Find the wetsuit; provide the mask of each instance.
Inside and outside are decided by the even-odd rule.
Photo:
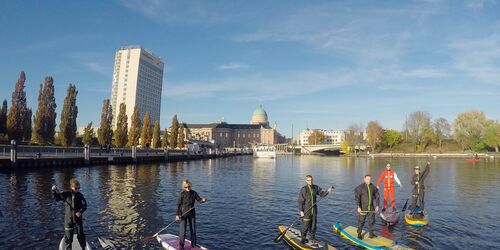
[[[373,231],[375,222],[375,207],[377,207],[379,203],[379,196],[378,189],[372,184],[366,185],[368,184],[364,183],[355,188],[355,196],[356,206],[360,208],[363,211],[374,211],[370,213],[363,212],[359,213],[358,220],[358,235],[362,234],[361,233],[367,217],[368,217],[368,231],[370,235],[373,235]]]
[[[412,185],[414,185],[414,187],[412,193],[412,203],[410,208],[411,210],[409,211],[414,211],[418,204],[420,209],[423,211],[424,209],[424,202],[425,188],[424,181],[428,174],[430,170],[430,165],[428,165],[422,173],[418,174],[414,174],[412,178]]]
[[[387,208],[387,199],[389,195],[391,199],[391,207],[395,209],[395,201],[394,186],[394,182],[397,182],[401,187],[401,183],[396,173],[392,170],[384,170],[380,175],[377,184],[379,187],[383,179],[384,181],[384,193],[383,208]]]
[[[329,191],[323,191],[319,186],[315,185],[307,185],[302,187],[300,191],[298,200],[299,206],[300,211],[304,212],[304,216],[302,222],[303,220],[301,231],[301,238],[303,242],[306,239],[307,233],[310,233],[310,238],[315,239],[316,228],[317,220],[317,215],[316,196],[318,195],[321,197],[328,195]],[[310,207],[314,205],[314,207]]]
[[[191,246],[196,245],[196,222],[195,209],[194,207],[195,201],[202,202],[202,198],[193,190],[187,191],[183,190],[181,193],[177,203],[177,215],[182,217],[181,218],[179,229],[179,239],[180,249],[184,248],[186,228],[187,228],[187,222],[189,222],[190,231],[191,235],[190,240],[191,238]],[[185,213],[186,213],[183,217],[182,215]],[[189,211],[192,207],[193,209]]]
[[[66,245],[66,249],[68,250],[72,249],[73,235],[76,232],[79,244],[84,250],[86,246],[86,242],[85,235],[83,229],[83,224],[82,217],[87,207],[87,203],[82,193],[78,192],[68,191],[58,193],[58,192],[53,191],[53,195],[54,199],[59,201],[63,201],[65,205],[65,211],[64,224],[65,234],[64,238]],[[75,216],[76,212],[80,212],[80,217]]]

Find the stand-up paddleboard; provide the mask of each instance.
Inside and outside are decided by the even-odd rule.
[[[113,243],[109,240],[105,238],[101,237],[98,237],[99,242],[101,246],[104,250],[115,250],[116,248]]]
[[[164,249],[169,250],[177,250],[180,248],[179,243],[179,237],[175,235],[169,234],[161,234],[156,237],[158,241]],[[193,248],[191,246],[191,241],[187,239],[185,240],[184,249],[187,250],[207,250],[209,249],[201,246]]]
[[[345,226],[340,223],[336,223],[338,224],[333,225],[333,230],[339,234],[353,243],[360,246],[364,247],[368,249],[381,250],[408,250],[412,249],[405,246],[400,245],[393,241],[382,236],[378,236],[373,238],[369,238],[366,231],[362,230],[363,239],[357,239],[357,228],[352,226]]]
[[[385,224],[389,226],[396,225],[399,220],[399,213],[395,208],[389,207],[381,212],[379,215],[383,222]]]
[[[291,247],[292,249],[301,250],[321,249],[322,250],[335,250],[336,248],[324,242],[319,241],[317,242],[313,242],[301,243],[301,234],[300,230],[296,229],[297,228],[290,227],[286,232],[283,238],[283,239],[287,245]],[[282,225],[281,224],[278,228],[280,233],[282,233],[289,227]]]
[[[70,249],[75,250],[80,250],[82,249],[78,241],[77,235],[75,233],[73,236],[72,248]],[[59,250],[65,250],[66,248],[65,238],[63,237],[60,242],[59,246]],[[91,247],[89,243],[87,241],[86,244],[85,250],[91,250]]]
[[[418,210],[413,212],[413,214],[411,210],[408,210],[405,214],[405,219],[406,223],[412,226],[418,227],[422,227],[428,224],[429,219],[427,213],[424,211],[422,211],[418,208],[414,210]]]

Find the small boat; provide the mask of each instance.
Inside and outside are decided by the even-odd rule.
[[[387,226],[391,226],[397,224],[397,223],[399,220],[399,213],[395,208],[389,207],[386,209],[381,211],[379,215],[382,220]]]
[[[280,233],[283,233],[286,229],[286,232],[283,238],[284,242],[292,249],[299,250],[306,250],[304,249],[310,250],[314,249],[329,250],[335,250],[336,248],[326,243],[320,241],[316,242],[313,242],[301,243],[301,234],[300,230],[297,229],[292,227],[287,228],[289,227],[282,225],[281,224],[278,228]]]
[[[465,159],[465,161],[471,163],[475,163],[480,162],[480,159]]]
[[[179,237],[175,235],[171,234],[161,234],[156,237],[158,242],[160,243],[163,249],[170,250],[177,250],[180,248],[179,243]],[[191,243],[192,242],[187,239],[185,240],[184,249],[187,250],[207,250],[209,249],[201,246],[195,247],[191,247]]]
[[[71,249],[76,250],[82,249],[80,245],[76,233],[75,235],[74,233],[73,238]],[[65,242],[65,237],[63,237],[60,242],[59,246],[59,250],[65,250],[67,246],[67,245]],[[92,249],[89,243],[87,241],[86,244],[85,250],[90,250]]]
[[[276,150],[274,146],[262,145],[255,147],[253,151],[253,157],[260,158],[276,158]]]

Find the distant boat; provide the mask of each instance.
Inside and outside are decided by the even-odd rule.
[[[480,162],[480,159],[465,159],[466,163],[467,162],[473,163]]]
[[[274,146],[262,145],[258,146],[256,146],[253,151],[253,157],[260,158],[276,158],[276,150]]]

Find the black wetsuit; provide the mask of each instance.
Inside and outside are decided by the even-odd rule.
[[[73,191],[66,191],[60,193],[53,191],[53,195],[54,199],[59,201],[63,201],[65,205],[65,214],[64,221],[65,237],[66,249],[70,250],[72,246],[73,238],[73,234],[76,232],[79,243],[83,250],[86,246],[86,241],[83,229],[83,224],[82,217],[87,207],[87,203],[82,193],[78,192],[74,193]],[[75,216],[76,212],[80,212],[80,217]]]
[[[418,205],[422,212],[424,209],[424,204],[425,188],[424,181],[427,176],[428,175],[430,170],[430,166],[427,166],[423,172],[419,174],[414,174],[412,178],[412,185],[414,185],[414,187],[412,193],[412,205],[411,203],[410,211],[414,211],[418,203]]]
[[[363,212],[359,214],[358,219],[358,235],[361,233],[367,217],[368,217],[368,231],[370,235],[373,235],[373,229],[375,222],[375,207],[377,207],[379,203],[379,195],[378,190],[371,182],[368,186],[365,182],[355,188],[355,196],[356,206],[360,208],[363,211],[374,211],[369,213]]]
[[[182,217],[180,222],[179,231],[179,244],[183,250],[185,240],[185,236],[187,225],[186,221],[189,222],[191,237],[191,244],[196,246],[196,222],[195,209],[194,207],[195,201],[202,202],[202,198],[193,190],[187,191],[183,190],[181,193],[177,203],[177,215]],[[184,216],[181,215],[187,212]],[[192,207],[193,209],[189,211]]]
[[[298,200],[299,206],[300,211],[304,212],[304,216],[302,222],[303,220],[301,231],[301,239],[304,240],[309,232],[312,239],[316,238],[315,237],[317,220],[317,215],[316,196],[318,195],[321,197],[328,195],[329,191],[323,191],[319,186],[315,185],[307,185],[302,187],[300,191]],[[314,207],[310,207],[314,204]]]

